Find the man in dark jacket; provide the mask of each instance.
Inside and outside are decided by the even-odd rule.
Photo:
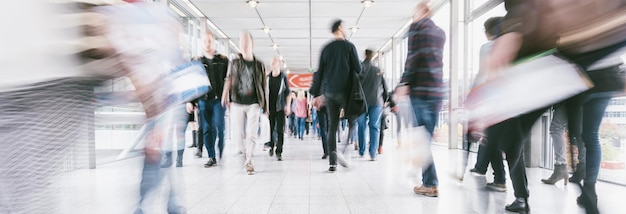
[[[227,74],[222,99],[222,106],[230,107],[231,127],[238,127],[233,129],[232,128],[234,139],[240,142],[240,151],[246,155],[245,166],[246,172],[252,176],[255,172],[252,161],[254,148],[257,143],[258,139],[259,118],[262,110],[268,113],[266,98],[266,86],[265,65],[253,55],[253,41],[250,32],[247,31],[240,34],[240,47],[242,51],[238,59],[233,60]]]
[[[318,70],[314,75],[314,79],[309,93],[315,97],[313,103],[318,110],[324,102],[327,109],[328,123],[327,140],[330,156],[329,161],[330,165],[329,172],[334,172],[336,169],[338,157],[341,165],[348,166],[337,153],[337,140],[336,135],[339,122],[340,109],[346,105],[347,93],[351,90],[346,83],[352,72],[361,73],[361,68],[355,46],[350,42],[345,40],[345,31],[341,20],[336,20],[332,25],[331,30],[335,38],[335,40],[327,44],[322,51],[319,62]]]
[[[285,73],[280,70],[280,59],[277,57],[273,57],[271,64],[271,72],[268,76],[266,94],[268,103],[270,127],[270,134],[269,155],[272,156],[275,152],[278,161],[282,161],[283,145],[284,138],[285,116],[291,113],[291,102],[290,90]],[[276,151],[273,150],[276,145]],[[275,134],[277,138],[273,138]]]
[[[379,147],[381,118],[383,107],[383,93],[386,94],[386,87],[384,87],[384,80],[379,68],[373,65],[371,62],[374,53],[370,50],[365,50],[365,59],[362,63],[362,67],[363,69],[360,75],[360,79],[364,93],[366,102],[368,106],[367,111],[358,117],[358,131],[359,153],[360,157],[364,156],[366,145],[365,135],[367,126],[369,128],[369,154],[372,162],[373,161],[377,160],[377,152]]]
[[[214,46],[215,42],[214,34],[207,30],[204,38],[205,48],[204,55],[197,59],[203,64],[212,87],[212,90],[197,100],[199,112],[199,117],[203,139],[199,142],[204,142],[207,150],[209,160],[204,166],[209,167],[217,165],[215,145],[216,140],[220,140],[218,144],[220,160],[224,151],[225,109],[221,104],[221,98],[224,86],[224,78],[226,77],[229,61],[225,56],[216,53]],[[202,157],[202,145],[199,145],[196,156]],[[193,109],[193,105],[189,103],[186,108],[190,113]]]

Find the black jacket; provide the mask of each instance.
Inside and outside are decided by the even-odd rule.
[[[200,99],[211,99],[215,98],[219,100],[221,98],[224,86],[225,80],[227,74],[229,61],[228,58],[223,55],[218,54],[211,60],[210,64],[208,59],[204,56],[194,59],[199,61],[203,64],[208,77],[211,84],[212,90],[208,92],[205,96],[200,97]]]
[[[269,105],[275,105],[276,107],[276,112],[280,111],[284,109],[286,105],[287,99],[291,92],[288,82],[287,77],[284,72],[280,71],[280,76],[282,80],[278,91],[278,95],[271,95],[269,94],[271,90],[269,88],[269,79],[272,74],[267,75],[266,86],[266,99],[268,103],[268,107],[269,109]],[[270,97],[271,96],[278,96],[277,98],[277,102],[275,103],[269,103]]]
[[[347,40],[334,40],[325,46],[321,54],[319,62],[318,70],[314,75],[313,82],[309,93],[315,97],[322,95],[336,94],[337,95],[344,95],[348,93],[349,89],[347,82],[350,72],[361,73],[361,66],[355,46]]]

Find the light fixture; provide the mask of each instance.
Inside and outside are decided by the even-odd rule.
[[[286,71],[287,74],[290,74],[290,70],[288,68]]]
[[[205,17],[203,13],[192,3],[188,0],[184,0],[184,1],[190,9],[191,8],[197,15],[197,16],[202,18]]]
[[[370,7],[371,5],[374,1],[370,0],[366,0],[362,1],[362,2],[365,8],[366,7]]]
[[[282,62],[284,59],[285,58],[281,55],[280,54],[279,58]]]
[[[278,45],[274,44],[273,43],[272,48],[276,50],[277,48],[278,50]]]
[[[176,13],[181,17],[187,17],[186,14],[185,14],[179,9],[175,6],[171,4],[169,4],[169,7]]]
[[[357,27],[354,27],[350,28],[351,32],[355,33],[360,29]]]
[[[259,2],[255,0],[249,0],[246,2],[250,7],[255,8]]]
[[[285,63],[283,63],[283,67],[286,68],[287,68],[287,64]]]
[[[263,30],[265,34],[266,32],[266,34],[270,32],[271,29],[267,27],[264,27]]]

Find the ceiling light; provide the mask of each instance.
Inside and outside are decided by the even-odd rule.
[[[281,56],[279,56],[279,58],[281,61],[285,59],[284,58],[281,54]]]
[[[371,5],[374,1],[370,0],[366,0],[362,1],[362,2],[365,8],[366,7],[370,7]]]
[[[360,29],[357,27],[353,27],[349,29],[354,33],[355,33]]]
[[[271,29],[267,27],[264,27],[263,30],[266,34],[270,32]]]
[[[278,45],[274,44],[273,43],[272,48],[276,50],[277,48],[278,50]]]
[[[283,65],[284,68],[287,68],[287,64],[285,62]]]
[[[255,8],[259,2],[255,0],[250,0],[246,2],[250,7]]]
[[[287,74],[290,74],[290,70],[288,68],[286,71]]]

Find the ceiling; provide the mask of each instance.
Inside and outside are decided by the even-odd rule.
[[[292,73],[298,73],[307,72],[308,68],[316,69],[322,47],[333,38],[329,28],[333,20],[339,18],[343,20],[343,24],[347,31],[349,40],[354,43],[361,59],[366,48],[377,50],[387,43],[393,35],[403,28],[410,20],[414,8],[418,1],[414,0],[375,0],[370,7],[365,7],[361,0],[260,0],[255,8],[249,6],[245,0],[190,0],[205,16],[238,45],[239,35],[244,29],[250,31],[254,39],[254,54],[268,64],[271,58],[280,54],[284,57],[284,62]],[[263,31],[264,26],[270,28],[269,34]],[[358,31],[353,32],[349,29],[357,26]],[[271,46],[274,44],[278,45],[276,50]]]

